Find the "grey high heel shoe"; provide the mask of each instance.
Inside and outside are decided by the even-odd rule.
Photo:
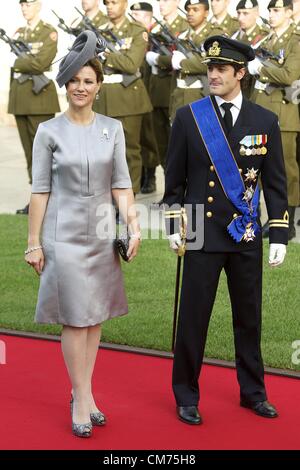
[[[104,414],[100,411],[92,413],[90,413],[90,417],[92,424],[98,426],[102,426],[106,424],[106,418]]]
[[[71,414],[72,422],[72,431],[75,436],[85,438],[91,437],[92,433],[92,422],[91,422],[84,424],[77,424],[73,422],[73,404],[74,400],[73,396],[71,396],[70,405]]]

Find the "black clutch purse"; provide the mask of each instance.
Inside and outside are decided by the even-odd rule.
[[[128,262],[128,259],[127,252],[129,248],[129,244],[130,238],[128,231],[126,231],[117,236],[114,243],[120,255],[124,261]]]

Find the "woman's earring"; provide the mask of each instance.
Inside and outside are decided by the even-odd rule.
[[[99,92],[98,94],[97,92],[95,100],[96,99],[98,102],[99,98]]]

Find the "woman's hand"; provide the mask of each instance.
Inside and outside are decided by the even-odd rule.
[[[128,260],[128,262],[132,261],[137,254],[138,252],[139,246],[141,242],[142,241],[138,238],[130,238],[129,244],[129,248],[127,252]]]
[[[33,267],[39,276],[42,272],[44,267],[45,261],[44,254],[42,249],[38,249],[38,250],[33,251],[25,256],[25,260],[29,265]]]

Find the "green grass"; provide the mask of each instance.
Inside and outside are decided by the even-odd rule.
[[[129,265],[123,263],[126,287],[129,304],[129,315],[106,322],[103,328],[103,341],[169,351],[171,346],[174,288],[176,264],[176,257],[169,251],[167,241],[163,240],[143,240],[139,255],[134,262]],[[263,353],[265,364],[269,366],[299,370],[300,366],[291,364],[292,342],[300,338],[299,306],[300,302],[299,276],[300,272],[300,245],[291,243],[288,249],[288,254],[284,265],[277,269],[268,269],[266,258],[264,262],[263,334],[262,339]],[[42,326],[35,324],[33,320],[38,288],[38,279],[33,270],[28,267],[23,260],[23,252],[26,245],[27,217],[3,215],[0,218],[0,238],[1,254],[0,277],[0,327],[10,329],[53,334],[60,334],[61,326],[51,325]],[[227,290],[225,276],[222,276],[209,330],[206,352],[207,357],[232,360],[234,355],[230,305]]]

